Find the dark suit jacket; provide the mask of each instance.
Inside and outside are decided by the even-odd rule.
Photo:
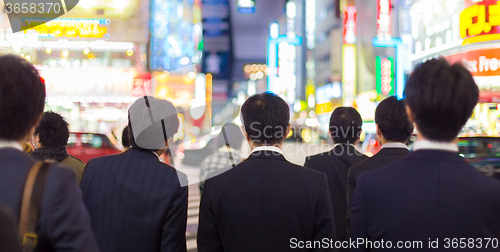
[[[330,249],[290,249],[299,241],[320,241],[324,238],[335,239],[335,225],[332,216],[332,208],[329,196],[327,181],[325,175],[315,171],[289,163],[283,156],[275,152],[263,151],[254,153],[246,160],[225,172],[206,181],[201,201],[198,235],[198,252],[244,252],[271,251],[275,252],[295,250],[300,251],[335,251]],[[296,242],[290,240],[296,238]]]
[[[156,155],[151,152],[144,152],[133,149],[129,150],[121,154],[102,157],[90,160],[87,165],[81,185],[84,201],[89,211],[92,221],[92,228],[95,234],[100,249],[107,252],[168,251],[186,251],[186,242],[185,238],[187,215],[187,204],[188,190],[186,186],[181,187],[180,180],[187,180],[186,175],[177,171],[170,166],[159,161]]]
[[[37,244],[37,251],[98,251],[96,243],[90,227],[90,219],[81,197],[81,191],[76,185],[77,183],[73,171],[62,167],[57,164],[53,164],[50,170],[42,201],[41,211],[37,228],[38,239]],[[20,211],[21,201],[25,178],[29,169],[36,161],[24,153],[12,148],[4,148],[0,150],[0,204],[9,208],[14,215],[15,225],[19,226]]]
[[[345,220],[347,208],[346,192],[348,171],[350,167],[368,158],[366,155],[359,153],[352,145],[340,144],[334,147],[331,151],[308,157],[306,159],[304,166],[324,173],[327,175],[333,209],[334,218],[336,227],[337,240],[344,240],[348,239],[346,232],[346,225]]]
[[[429,237],[432,242],[438,239],[441,250],[446,243],[445,238],[500,238],[500,181],[485,176],[477,171],[460,157],[458,153],[434,150],[419,150],[412,153],[403,160],[379,169],[361,174],[357,184],[351,211],[352,216],[351,235],[352,239],[365,238],[376,240],[392,241],[395,247],[397,241],[422,241],[422,247],[428,250]],[[363,247],[354,251],[367,251]],[[492,250],[490,245],[490,251],[498,251],[498,248]],[[483,241],[484,248],[487,241]],[[478,249],[469,249],[474,251]]]
[[[0,206],[0,252],[23,252],[18,234],[18,230],[14,223],[15,223],[10,214],[8,210],[3,208],[5,207]]]
[[[348,208],[346,216],[346,227],[349,236],[350,220],[350,204],[352,204],[353,195],[357,180],[360,174],[364,172],[374,170],[384,166],[401,160],[408,156],[410,150],[403,148],[382,148],[379,152],[370,158],[359,163],[353,166],[349,170],[348,179],[347,196]]]

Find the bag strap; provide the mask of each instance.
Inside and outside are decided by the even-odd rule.
[[[50,168],[50,163],[46,162],[36,162],[29,171],[26,178],[23,191],[23,195],[21,203],[21,210],[19,228],[19,237],[22,242],[23,248],[25,252],[29,252],[33,251],[36,245],[38,237],[35,230],[37,225],[45,186],[48,176]]]

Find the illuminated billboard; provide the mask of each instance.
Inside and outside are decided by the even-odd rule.
[[[465,1],[466,7],[460,14],[460,36],[464,39],[463,44],[464,45],[475,43],[500,39],[500,1],[492,0],[485,0],[480,2],[468,0],[470,1]]]
[[[151,19],[150,25],[151,29],[150,50],[150,69],[153,71],[170,71],[194,64],[198,64],[201,60],[203,47],[202,42],[202,33],[200,0],[153,0],[151,6]]]
[[[391,57],[385,57],[377,56],[376,59],[375,69],[376,75],[376,87],[377,93],[383,95],[387,96],[395,94],[395,83],[394,78],[395,68],[394,59]]]

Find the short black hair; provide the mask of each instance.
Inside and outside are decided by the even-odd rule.
[[[393,141],[406,143],[406,142],[411,135],[414,129],[413,123],[410,122],[406,112],[405,105],[403,100],[398,100],[396,96],[390,96],[380,102],[376,109],[375,114],[375,121],[385,140],[389,141]]]
[[[127,126],[123,129],[122,136],[122,146],[126,148],[129,148],[130,147],[129,134],[129,127]]]
[[[415,68],[408,81],[404,92],[406,103],[409,107],[418,130],[425,137],[437,141],[451,141],[455,139],[463,127],[471,116],[479,98],[479,90],[471,74],[462,64],[456,63],[451,65],[443,58],[429,60]]]
[[[54,112],[50,111],[44,113],[38,125],[35,130],[35,135],[38,134],[40,143],[44,147],[67,146],[69,135],[69,131],[68,124],[62,116]]]
[[[179,125],[179,121],[176,108],[171,102],[150,96],[143,96],[131,105],[128,112],[129,121],[128,125],[129,129],[129,141],[132,148],[143,151],[155,151],[166,148],[165,144],[165,140],[170,139],[177,133]]]
[[[332,113],[330,120],[330,134],[332,138],[335,143],[345,143],[352,144],[356,143],[359,139],[361,133],[361,129],[363,121],[358,111],[351,107],[337,107]]]
[[[241,114],[245,131],[255,145],[273,145],[281,143],[286,136],[286,132],[290,119],[290,109],[287,103],[280,97],[271,92],[267,92],[254,95],[247,99],[241,108]]]
[[[35,67],[26,60],[18,56],[9,54],[0,56],[0,139],[7,140],[20,140],[27,136],[32,127],[35,126],[44,110],[45,100],[45,86],[41,79],[39,74]]]

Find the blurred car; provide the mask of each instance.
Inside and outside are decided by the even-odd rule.
[[[117,154],[122,153],[115,145],[111,143],[110,139],[104,134],[96,133],[76,132],[72,132],[69,137],[68,142],[67,150],[69,154],[81,160],[86,163],[91,159],[97,157],[108,155]]]
[[[316,127],[314,127],[303,125],[292,124],[292,128],[288,136],[284,140],[282,146],[282,150],[285,157],[289,162],[299,165],[303,165],[307,156],[315,155],[324,152],[330,151],[333,147],[333,142],[329,134]]]
[[[500,180],[500,137],[493,137],[483,136],[481,137],[459,137],[458,141],[458,145],[459,151],[466,161],[473,166],[480,172],[488,176],[495,177]]]
[[[181,144],[177,150],[176,155],[180,158],[183,165],[190,166],[199,166],[204,159],[208,156],[216,151],[216,141],[217,135],[208,134],[196,140],[193,144],[189,144],[188,148],[186,148],[186,143]]]

